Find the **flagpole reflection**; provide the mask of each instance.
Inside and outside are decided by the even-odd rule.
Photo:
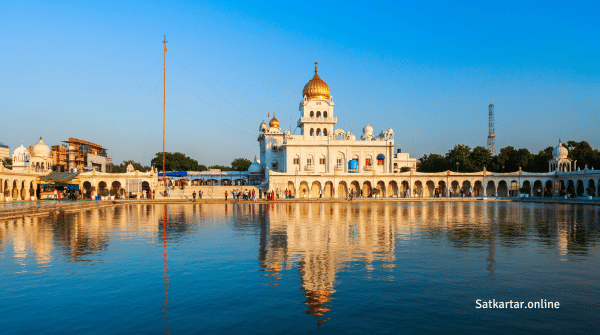
[[[169,281],[167,273],[168,269],[167,253],[167,242],[166,238],[167,230],[166,223],[167,207],[165,206],[163,217],[163,253],[164,267],[163,272],[165,287],[164,285],[165,291],[164,297],[165,297],[163,309],[162,310],[163,318],[165,322],[165,326],[163,330],[164,334],[171,334],[167,328],[170,322],[167,320],[168,314],[167,312],[168,308],[168,301]]]

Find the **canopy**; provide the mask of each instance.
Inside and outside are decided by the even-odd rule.
[[[385,156],[382,154],[378,154],[376,158],[379,160],[381,160],[385,159]]]
[[[174,172],[168,172],[167,171],[166,176],[179,177],[183,176],[187,176],[187,171],[178,171]],[[163,173],[161,172],[159,172],[159,176],[162,177],[163,175]]]
[[[59,172],[53,171],[55,172],[52,172],[48,175],[40,178],[41,181],[56,184],[79,184],[79,180],[75,180],[79,173],[77,172]]]

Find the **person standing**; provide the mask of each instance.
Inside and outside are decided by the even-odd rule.
[[[322,196],[322,191],[323,190],[319,189],[319,197],[321,200]]]
[[[227,200],[228,194],[227,190],[226,192],[225,190],[225,200]]]
[[[195,203],[196,199],[196,194],[195,190],[192,194],[193,200]]]

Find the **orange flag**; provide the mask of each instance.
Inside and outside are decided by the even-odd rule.
[[[167,52],[167,48],[165,43],[164,46],[164,51]]]

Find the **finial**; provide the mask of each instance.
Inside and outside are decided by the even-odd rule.
[[[317,66],[318,62],[315,62],[315,73],[319,72],[317,70]]]

